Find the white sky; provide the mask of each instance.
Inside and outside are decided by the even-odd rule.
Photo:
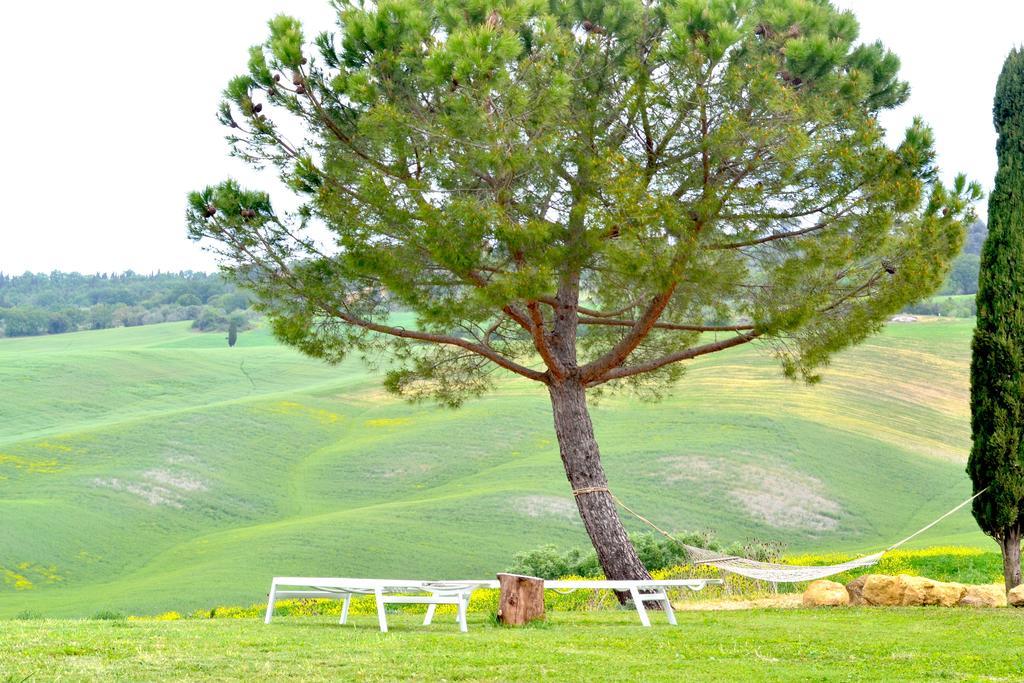
[[[260,182],[242,163],[228,157],[222,128],[213,117],[226,80],[244,70],[248,46],[266,39],[265,21],[282,10],[303,20],[308,36],[333,26],[333,15],[326,0],[178,0],[171,2],[128,0],[37,0],[5,3],[0,29],[0,62],[6,65],[4,98],[0,103],[0,129],[6,137],[0,153],[0,272],[97,271],[212,270],[215,262],[184,236],[185,193],[232,175],[251,185],[271,187],[270,177]],[[1024,1],[1007,0],[833,0],[837,6],[854,10],[861,22],[863,41],[880,39],[903,59],[902,77],[912,85],[911,101],[883,121],[892,130],[902,129],[916,113],[934,126],[943,176],[962,170],[989,189],[995,169],[991,106],[996,78],[1008,50],[1024,41]]]

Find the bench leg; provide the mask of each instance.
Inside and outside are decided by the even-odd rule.
[[[460,627],[460,631],[464,633],[468,631],[467,619],[466,617],[468,606],[468,595],[459,596],[457,615],[457,619]]]
[[[667,616],[669,624],[674,626],[678,624],[676,618],[670,599],[669,600],[666,594],[666,600],[660,601]]]
[[[265,624],[269,624],[272,618],[276,600],[276,584],[272,584],[268,598],[268,602],[264,620]]]
[[[423,623],[423,625],[430,625],[434,616],[436,609],[437,604],[429,604],[426,613]]]
[[[649,627],[651,626],[646,609],[638,589],[634,587],[635,588],[630,588],[630,593],[633,600],[635,608],[640,618],[641,623],[645,627]]]
[[[386,614],[385,605],[381,589],[375,589],[375,597],[377,609],[379,625],[381,632],[387,632],[388,628],[386,618]]]
[[[351,594],[346,594],[343,600],[342,608],[340,617],[339,624],[343,625],[347,623],[350,602],[351,600]]]

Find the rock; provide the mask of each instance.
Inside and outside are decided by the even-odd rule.
[[[1015,607],[1024,607],[1024,584],[1017,586],[1009,591],[1007,595],[1007,600],[1009,605]]]
[[[1007,603],[1006,595],[1003,584],[993,584],[991,585],[968,585],[965,595],[960,600],[959,605],[967,607],[1004,607]]]
[[[899,575],[898,579],[903,588],[902,596],[900,604],[904,606],[930,606],[935,605],[949,607],[957,605],[967,592],[967,588],[964,584],[942,582],[922,577],[903,575]]]
[[[861,591],[861,596],[864,604],[886,606],[927,606],[931,605],[952,606],[957,605],[967,592],[967,588],[964,584],[942,582],[922,577],[905,575],[893,576],[871,574],[865,577]]]
[[[864,605],[866,602],[863,597],[863,588],[867,575],[862,575],[846,584],[846,589],[849,596],[851,605]]]
[[[851,598],[845,587],[839,583],[827,580],[816,580],[809,584],[802,597],[802,603],[805,607],[828,606],[844,606],[849,604]]]
[[[875,574],[870,574],[863,577],[864,581],[861,594],[863,604],[885,606],[894,606],[901,605],[905,587],[897,577]]]

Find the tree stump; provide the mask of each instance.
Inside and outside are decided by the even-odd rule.
[[[545,616],[544,599],[544,580],[539,578],[512,574],[500,573],[497,577],[500,588],[500,595],[497,615],[499,622],[505,625],[522,625],[538,619],[543,620]]]

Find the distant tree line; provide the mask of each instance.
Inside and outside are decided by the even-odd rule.
[[[233,322],[239,331],[248,328],[253,315],[250,295],[222,278],[221,274],[186,271],[171,273],[139,274],[135,272],[86,274],[55,271],[50,273],[0,274],[0,335],[9,337],[38,335],[192,320],[194,328],[203,331],[228,330]]]

